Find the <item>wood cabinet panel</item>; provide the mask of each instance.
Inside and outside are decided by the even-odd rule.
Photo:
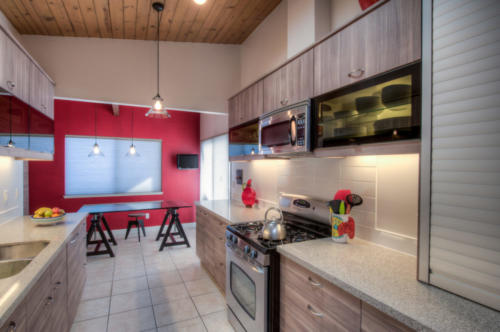
[[[27,306],[26,309],[28,322],[27,327],[29,332],[41,332],[50,330],[50,319],[53,301],[51,282],[51,273],[50,268],[45,271],[26,297],[27,301],[26,302]]]
[[[10,316],[6,321],[3,326],[0,327],[0,332],[27,332],[26,313],[26,303],[21,303]]]
[[[51,331],[65,331],[69,330],[69,324],[66,307],[67,307],[67,290],[68,286],[67,281],[67,253],[66,248],[63,248],[51,265],[51,284],[53,291],[53,306],[51,316]]]
[[[86,259],[86,235],[83,228],[79,227],[74,233],[67,245],[68,286],[67,297],[67,313],[69,322],[73,322],[77,310],[86,280],[86,271],[85,267]]]
[[[23,101],[29,102],[29,78],[31,61],[29,59],[17,46],[10,38],[1,31],[2,37],[2,46],[3,50],[0,54],[1,58],[0,85]]]
[[[419,60],[421,56],[421,31],[420,27],[421,11],[420,0],[391,0],[381,6],[318,45],[314,47],[314,95],[317,96],[369,77],[373,76],[403,65]]]
[[[264,95],[264,113],[268,113],[285,106],[299,102],[313,96],[313,88],[314,54],[312,49],[266,77],[263,81]]]
[[[309,317],[309,320],[315,322],[321,331],[360,331],[360,326],[361,304],[360,300],[297,264],[283,257],[281,263],[281,302],[294,302],[297,307],[291,309],[298,315],[297,311],[301,311],[301,315]],[[284,307],[290,307],[289,304]]]
[[[35,108],[53,120],[53,108],[54,86],[47,78],[39,69],[34,63],[30,63],[30,94],[29,103]]]
[[[410,328],[398,321],[368,304],[362,301],[362,312],[361,331],[366,332],[409,332],[414,330]]]
[[[263,82],[259,81],[241,92],[237,95],[228,100],[229,129],[235,127],[243,123],[259,118],[263,113]]]
[[[226,266],[225,232],[227,224],[226,221],[211,214],[201,207],[197,207],[196,235],[197,247],[197,254],[204,267],[214,280],[222,292],[225,292]]]

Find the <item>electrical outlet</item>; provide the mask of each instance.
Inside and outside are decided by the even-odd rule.
[[[243,182],[243,170],[241,169],[236,169],[236,184],[241,185]]]
[[[148,220],[150,218],[150,214],[148,213],[146,213],[145,219]]]
[[[5,189],[3,191],[3,198],[4,202],[7,202],[8,200],[8,191],[9,190]]]

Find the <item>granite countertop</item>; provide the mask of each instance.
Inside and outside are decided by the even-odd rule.
[[[285,245],[277,247],[279,253],[315,273],[334,284],[416,330],[423,331],[500,331],[500,312],[485,307],[435,287],[421,283],[416,280],[417,270],[417,264],[416,257],[405,254],[361,240],[353,240],[346,244],[333,243],[329,238]]]
[[[19,273],[9,278],[0,279],[0,326],[2,326],[35,283],[53,260],[58,252],[63,248],[66,241],[70,235],[80,223],[83,220],[87,217],[87,213],[68,213],[63,220],[64,222],[51,226],[36,226],[28,216],[19,217],[0,225],[0,245],[10,243],[15,243],[33,241],[49,241],[48,245]]]
[[[251,221],[264,220],[264,214],[268,208],[275,205],[263,202],[260,202],[251,208],[246,208],[242,202],[231,200],[206,200],[195,202],[195,205],[202,207],[219,217],[226,219],[229,224],[241,223]]]

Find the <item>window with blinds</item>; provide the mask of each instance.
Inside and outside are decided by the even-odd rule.
[[[144,194],[156,194],[161,193],[162,170],[161,165],[162,157],[161,140],[152,140],[134,139],[134,144],[138,153],[136,157],[127,156],[130,144],[130,139],[112,138],[96,138],[103,153],[103,157],[89,157],[89,153],[92,149],[95,141],[94,137],[65,136],[65,196],[101,195]]]
[[[203,200],[212,200],[229,199],[229,162],[228,157],[229,153],[228,136],[227,134],[208,139],[201,142],[201,156],[200,185],[200,198]]]
[[[496,0],[461,0],[457,1],[435,0],[433,4],[433,63],[432,148],[430,238],[430,283],[500,311],[500,66],[500,3]]]

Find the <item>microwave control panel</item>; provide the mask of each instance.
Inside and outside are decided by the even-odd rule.
[[[296,115],[298,116],[296,121],[297,127],[297,141],[296,145],[300,146],[304,146],[305,144],[306,124],[306,118],[304,113]]]

